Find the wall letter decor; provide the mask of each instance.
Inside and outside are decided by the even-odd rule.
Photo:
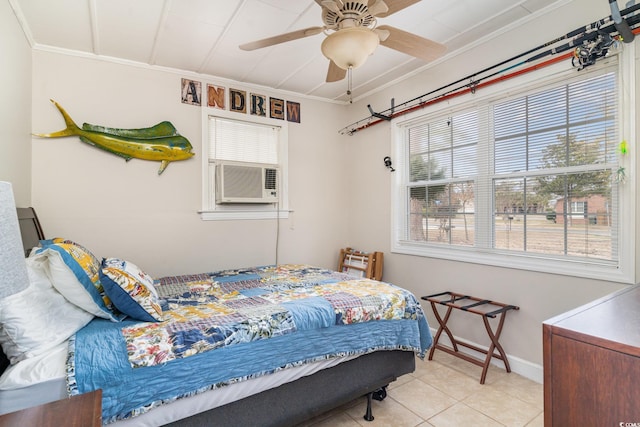
[[[208,106],[217,108],[225,110],[225,88],[212,85],[208,85]]]
[[[300,103],[255,93],[248,93],[247,91],[220,86],[213,84],[206,84],[206,106],[214,108],[246,114],[247,110],[250,115],[288,121],[292,123],[301,123],[301,105]],[[182,78],[182,92],[181,94],[182,102],[195,105],[201,105],[201,84],[200,82]]]
[[[188,104],[196,105],[201,106],[201,82],[191,80],[182,78],[182,83],[181,94],[182,102]]]
[[[265,117],[266,115],[266,96],[251,93],[250,96],[251,101],[250,114]]]
[[[284,100],[276,98],[270,97],[270,117],[277,119],[284,120],[284,109],[285,105]]]
[[[300,123],[300,104],[296,102],[287,101],[286,103],[287,109],[287,120],[290,122]]]
[[[233,89],[229,89],[230,107],[230,111],[233,111],[242,113],[246,113],[246,92],[241,90]]]

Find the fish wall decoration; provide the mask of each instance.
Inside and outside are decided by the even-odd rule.
[[[162,174],[170,162],[188,159],[196,155],[192,151],[192,146],[186,138],[180,135],[172,124],[168,120],[151,127],[136,129],[123,129],[111,128],[84,123],[81,128],[76,124],[62,107],[56,101],[51,100],[63,116],[67,128],[60,131],[46,134],[32,134],[39,137],[50,138],[73,136],[78,136],[81,141],[121,157],[128,161],[134,158],[161,162],[158,175]]]

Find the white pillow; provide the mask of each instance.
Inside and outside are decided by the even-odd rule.
[[[42,264],[49,277],[54,288],[59,292],[70,302],[96,316],[114,321],[120,321],[125,316],[114,313],[112,304],[105,292],[99,279],[100,263],[94,255],[86,248],[72,241],[56,238],[56,239],[41,241],[43,247],[39,248],[29,258],[42,259],[49,261]]]
[[[66,340],[90,321],[94,316],[69,302],[58,292],[53,287],[43,268],[43,259],[28,258],[26,262],[30,282],[28,287],[24,290],[4,298],[0,302],[0,344],[12,364],[20,361],[46,352]]]
[[[64,341],[51,349],[44,354],[39,355],[23,360],[16,364],[10,365],[0,377],[0,390],[11,390],[25,387],[39,383],[56,379],[65,379],[66,375],[66,362],[68,351],[68,341]]]

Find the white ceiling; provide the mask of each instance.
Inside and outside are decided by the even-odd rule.
[[[231,79],[330,100],[346,101],[347,80],[331,83],[325,81],[329,61],[321,54],[320,45],[325,36],[321,34],[267,48],[246,52],[237,48],[240,44],[304,28],[322,25],[321,8],[314,0],[9,0],[33,48],[79,52],[84,55],[112,58]],[[476,40],[561,0],[424,0],[388,17],[379,19],[377,23],[393,26],[446,45],[448,56]],[[356,96],[362,96],[425,66],[424,62],[380,45],[365,64],[353,72],[353,89]]]

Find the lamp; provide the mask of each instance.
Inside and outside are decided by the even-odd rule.
[[[328,35],[322,43],[321,48],[323,55],[335,63],[339,68],[347,70],[351,68],[354,69],[360,66],[366,61],[367,57],[371,55],[379,44],[379,36],[368,28],[360,27],[345,28]]]
[[[26,263],[15,203],[11,184],[7,182],[0,182],[0,298],[11,295],[24,289],[28,286],[29,282]]]

